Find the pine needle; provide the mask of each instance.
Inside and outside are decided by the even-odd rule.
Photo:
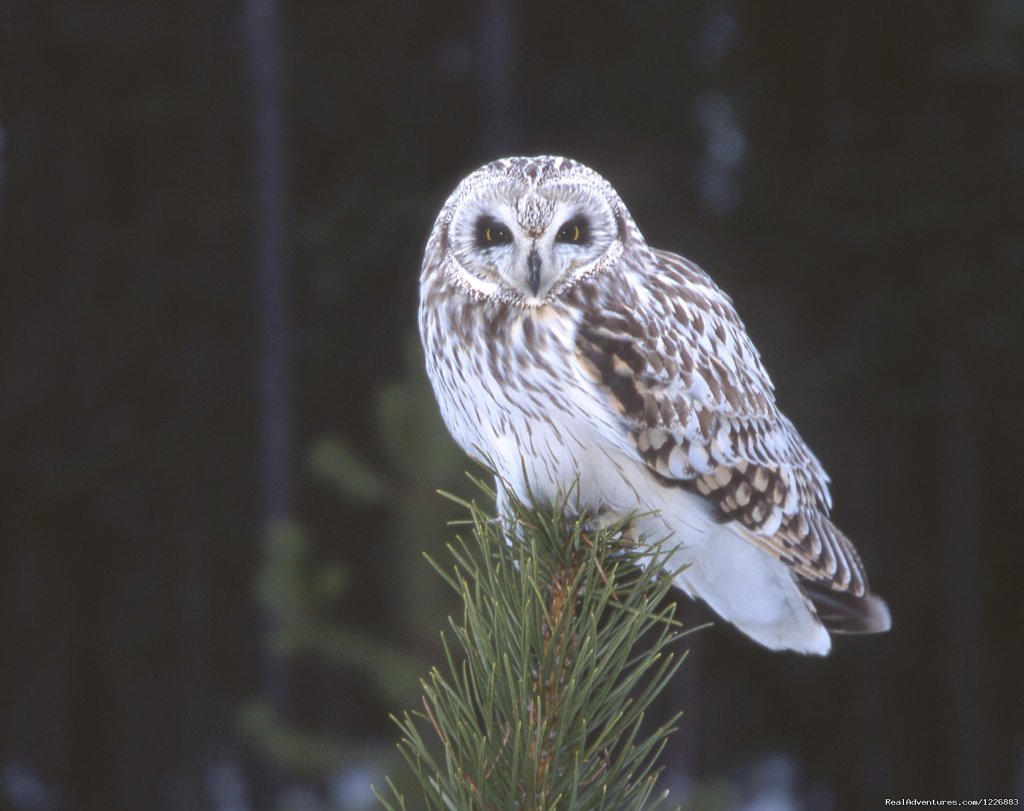
[[[449,547],[450,563],[429,562],[462,599],[462,616],[450,620],[451,637],[442,633],[445,670],[433,669],[424,683],[423,711],[408,712],[395,721],[403,735],[398,747],[420,782],[424,807],[431,810],[591,811],[598,808],[639,811],[661,807],[665,794],[654,798],[658,758],[679,719],[679,713],[650,730],[644,716],[682,663],[672,650],[684,632],[674,617],[674,603],[665,599],[671,583],[660,544],[624,542],[628,522],[594,530],[583,518],[567,522],[569,499],[546,510],[532,510],[510,498],[510,520],[496,520],[474,503],[449,496],[469,511],[470,538],[458,537]],[[396,811],[407,808],[404,799],[389,779],[387,794],[377,794],[386,808]],[[477,482],[486,495],[493,497],[491,486]]]

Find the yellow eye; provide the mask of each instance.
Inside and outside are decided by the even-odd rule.
[[[581,216],[577,216],[564,223],[559,230],[556,236],[556,242],[585,245],[589,243],[589,237],[588,232],[589,224],[587,220]]]
[[[511,232],[499,221],[487,216],[480,218],[476,223],[474,240],[479,247],[486,247],[506,245],[512,242]]]

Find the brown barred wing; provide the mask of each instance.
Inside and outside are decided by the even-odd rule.
[[[790,422],[777,409],[770,380],[730,301],[698,267],[676,255],[655,251],[656,264],[644,277],[644,289],[617,288],[611,297],[588,309],[577,330],[576,355],[585,376],[600,388],[630,434],[639,457],[664,483],[693,489],[715,504],[723,521],[737,521],[750,541],[791,566],[797,574],[828,591],[837,590],[858,597],[868,592],[865,571],[852,544],[827,518],[830,500],[827,475]]]

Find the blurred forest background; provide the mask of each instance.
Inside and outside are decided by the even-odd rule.
[[[464,173],[504,153],[565,153],[592,165],[617,187],[650,242],[696,259],[733,297],[777,384],[780,402],[833,475],[837,522],[858,542],[876,590],[890,601],[895,629],[884,637],[840,639],[828,660],[766,653],[721,624],[688,638],[689,655],[664,705],[686,713],[665,759],[665,782],[691,808],[870,809],[893,797],[965,799],[1024,795],[1024,625],[1021,528],[1024,269],[1024,3],[1009,0],[777,2],[742,0],[558,3],[523,0],[440,2],[0,0],[0,810],[345,811],[376,807],[368,784],[408,779],[388,714],[419,705],[418,678],[442,659],[438,638],[452,599],[421,553],[443,557],[453,510],[434,490],[468,491],[465,460],[445,435],[423,372],[414,323],[421,250],[440,204]],[[684,599],[688,624],[712,618]]]

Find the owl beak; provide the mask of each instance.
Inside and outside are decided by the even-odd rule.
[[[541,259],[535,248],[529,253],[528,260],[528,285],[535,296],[538,295],[540,284]]]

